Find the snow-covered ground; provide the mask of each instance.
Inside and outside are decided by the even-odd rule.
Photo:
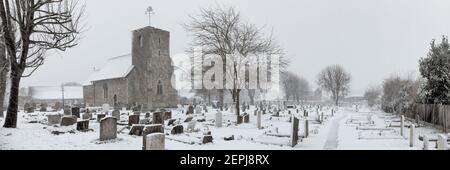
[[[399,118],[393,115],[367,109],[360,109],[358,113],[352,108],[340,108],[332,117],[330,108],[324,108],[325,120],[323,124],[315,123],[318,117],[314,108],[309,108],[309,117],[303,117],[303,111],[296,115],[296,109],[291,109],[291,113],[300,118],[299,135],[304,137],[304,119],[310,120],[309,137],[301,139],[295,147],[289,147],[290,137],[278,137],[266,135],[275,133],[277,127],[279,136],[289,136],[291,129],[288,111],[281,112],[280,117],[273,117],[269,114],[263,115],[262,124],[264,129],[257,129],[253,108],[248,111],[251,116],[250,123],[238,125],[234,124],[236,117],[233,113],[225,112],[223,118],[224,124],[223,128],[215,128],[213,122],[216,111],[211,109],[209,113],[194,116],[194,120],[205,118],[206,122],[198,122],[196,126],[197,132],[186,132],[180,135],[170,135],[170,127],[166,127],[166,149],[171,150],[323,150],[330,150],[334,149],[343,150],[415,150],[422,149],[423,144],[418,139],[415,147],[409,147],[409,129],[405,127],[405,137],[400,137],[399,127],[388,127],[391,123],[395,124]],[[18,120],[18,128],[14,129],[0,128],[0,150],[141,150],[143,137],[128,135],[129,129],[125,129],[117,135],[117,139],[104,142],[99,142],[99,123],[95,120],[90,120],[89,128],[94,131],[86,132],[80,132],[76,130],[76,125],[65,127],[47,125],[46,114],[56,114],[50,113],[36,112],[32,114],[20,112]],[[429,134],[431,139],[441,132],[431,127],[419,127],[415,129],[418,134]],[[201,144],[200,138],[205,131],[211,131],[215,142],[207,144]],[[182,121],[187,117],[178,110],[173,110],[173,117]],[[121,111],[122,115],[121,120],[127,123],[127,118],[130,111]],[[383,129],[385,130],[360,130],[366,127]],[[225,141],[224,138],[234,135],[235,140]],[[56,131],[66,133],[57,135],[51,133]],[[125,126],[118,125],[118,130],[122,130]],[[3,125],[4,119],[0,117],[0,124]],[[186,131],[187,123],[182,123]],[[144,118],[144,113],[140,118]],[[196,144],[186,144],[192,142]],[[433,142],[430,146],[434,146]]]

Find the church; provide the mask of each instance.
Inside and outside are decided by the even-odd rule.
[[[136,30],[132,31],[132,50],[130,54],[119,56],[109,59],[105,65],[101,69],[94,72],[83,85],[83,93],[84,101],[87,106],[100,106],[104,104],[108,104],[119,108],[126,107],[140,106],[144,110],[148,110],[162,108],[173,108],[177,106],[178,102],[178,97],[177,90],[173,87],[176,85],[172,83],[174,69],[170,55],[170,32],[149,26]]]

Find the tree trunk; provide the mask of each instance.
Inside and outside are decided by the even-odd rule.
[[[0,41],[0,117],[4,117],[4,102],[6,91],[7,78],[7,74],[9,70],[9,66],[8,61],[5,55],[6,55],[5,48],[2,41],[4,40],[0,39],[1,43]]]
[[[236,105],[235,103],[236,109],[237,120],[239,123],[240,109],[240,101],[239,92],[240,94],[239,90],[237,90],[235,91],[235,95]]]
[[[220,102],[219,106],[221,111],[223,111],[224,101],[224,89],[219,89],[219,104]]]
[[[256,92],[257,91],[253,89],[249,89],[248,91],[248,95],[250,99],[250,105],[255,105],[255,100],[254,100]]]
[[[11,86],[9,99],[9,103],[6,117],[4,127],[7,128],[16,128],[17,126],[18,103],[19,94],[19,90],[21,78],[21,72],[19,68],[11,68]]]

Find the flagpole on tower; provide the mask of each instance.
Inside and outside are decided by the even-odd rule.
[[[151,16],[155,14],[154,9],[150,6],[149,6],[146,11],[145,14],[147,14],[149,18],[149,26],[151,26]]]

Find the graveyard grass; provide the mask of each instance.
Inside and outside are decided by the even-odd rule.
[[[187,116],[179,109],[172,110],[172,118],[179,120],[184,127],[184,134],[171,135],[166,119],[165,131],[166,135],[165,144],[165,150],[320,150],[327,149],[350,150],[421,150],[423,145],[422,141],[417,140],[414,147],[409,147],[409,128],[405,127],[405,138],[400,137],[398,127],[393,127],[389,130],[384,131],[368,130],[358,130],[357,127],[371,121],[375,123],[369,128],[391,128],[387,126],[396,124],[399,117],[378,111],[372,111],[367,108],[361,108],[358,113],[352,108],[341,108],[332,116],[330,108],[322,110],[326,115],[322,124],[314,121],[319,118],[313,109],[309,109],[309,138],[304,138],[304,118],[300,115],[299,128],[299,142],[294,148],[290,146],[291,125],[288,110],[282,111],[279,117],[273,117],[268,113],[262,116],[262,129],[257,129],[257,116],[253,115],[255,108],[251,107],[248,111],[250,115],[250,122],[236,125],[232,122],[236,120],[235,114],[227,111],[223,112],[222,127],[215,128],[216,110],[208,108],[209,112],[204,115],[194,114],[194,121],[202,119],[207,121],[196,123],[194,132],[186,131],[188,124],[183,122]],[[100,123],[95,120],[89,122],[90,131],[82,132],[76,130],[76,124],[71,126],[47,125],[47,114],[55,114],[57,113],[41,112],[27,113],[19,112],[18,129],[12,129],[0,128],[0,150],[124,150],[142,150],[143,137],[129,135],[129,129],[123,129],[128,122],[128,115],[133,115],[132,111],[121,111],[121,122],[117,126],[118,135],[116,139],[104,141],[99,141]],[[426,134],[431,138],[436,138],[440,131],[431,127],[420,126],[415,128],[416,136]],[[205,131],[210,131],[213,138],[213,143],[202,144],[201,140]],[[223,139],[234,135],[234,140],[227,141]],[[430,142],[430,148],[434,149],[434,143]],[[0,123],[4,124],[4,119],[0,117]],[[272,136],[266,134],[276,134],[280,136]],[[140,118],[144,119],[144,112]],[[296,113],[294,108],[291,113]],[[302,116],[303,111],[299,111]]]

